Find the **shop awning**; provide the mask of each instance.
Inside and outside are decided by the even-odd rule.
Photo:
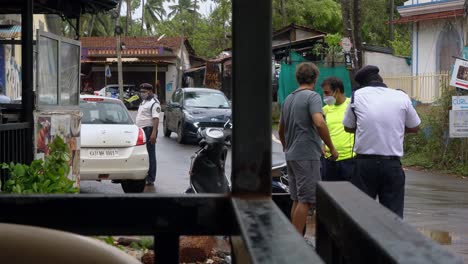
[[[392,22],[395,24],[401,24],[414,22],[430,20],[443,19],[445,18],[458,17],[464,16],[465,14],[463,9],[457,9],[459,10],[454,10],[441,12],[425,14],[416,15],[404,17],[402,17],[399,19]]]
[[[70,0],[66,1],[60,0],[42,0],[33,2],[33,9],[35,14],[62,14],[69,18],[75,18],[80,16],[80,14],[90,13],[94,14],[108,11],[115,8],[118,4],[118,0]],[[16,0],[2,0],[1,3],[0,14],[17,14],[21,13],[21,9],[24,8],[24,2]]]

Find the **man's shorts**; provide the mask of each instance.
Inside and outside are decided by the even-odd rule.
[[[320,170],[321,164],[319,160],[299,160],[297,161],[287,161],[288,174],[290,195],[292,200],[301,202],[306,203],[315,204],[316,198],[316,187],[317,183],[321,180]]]

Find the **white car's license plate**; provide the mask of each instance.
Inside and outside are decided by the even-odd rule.
[[[119,152],[118,149],[92,149],[88,151],[88,153],[89,157],[94,158],[102,158],[117,157],[119,156]]]

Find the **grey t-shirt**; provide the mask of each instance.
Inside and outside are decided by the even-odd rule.
[[[321,150],[321,139],[313,122],[312,118],[312,114],[317,113],[322,113],[322,105],[320,95],[314,91],[308,90],[296,90],[286,98],[282,110],[281,119],[285,127],[285,137],[286,143],[285,152],[286,160],[320,160]]]

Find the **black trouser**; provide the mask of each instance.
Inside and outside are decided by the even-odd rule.
[[[360,189],[374,199],[378,198],[381,204],[398,215],[403,219],[404,197],[405,174],[402,168],[400,160],[397,158],[379,158],[375,156],[358,155],[356,159],[355,171],[351,179],[351,182]]]
[[[156,146],[150,142],[150,138],[153,130],[153,127],[144,127],[143,130],[145,132],[146,138],[146,145],[148,153],[149,159],[149,166],[148,173],[146,179],[146,181],[152,183],[155,181],[156,177],[157,168],[156,153]]]
[[[322,159],[322,181],[351,181],[352,174],[354,173],[355,159],[352,158],[343,160],[337,161],[327,159]]]

